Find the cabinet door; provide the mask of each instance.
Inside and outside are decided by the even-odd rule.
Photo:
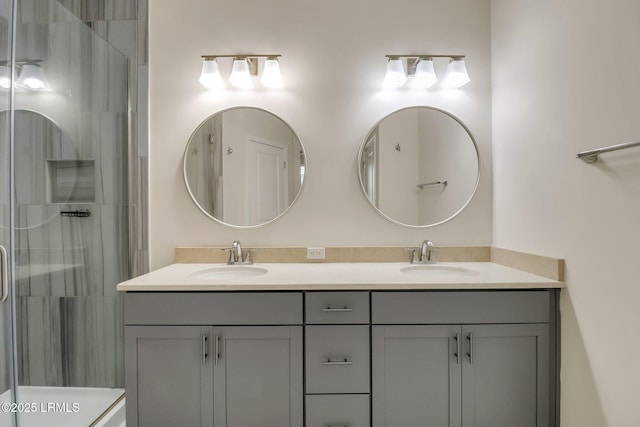
[[[460,326],[440,325],[431,326],[372,326],[372,411],[374,427],[459,427],[461,423],[461,356],[458,350]]]
[[[546,427],[550,425],[549,414],[549,324],[521,324],[519,325],[476,325],[463,327],[465,360],[463,364],[463,427]]]
[[[302,409],[303,393],[302,351],[302,326],[258,327],[222,327],[214,329],[214,348],[217,348],[214,365],[214,414],[216,427],[302,427],[303,423]]]
[[[187,427],[210,427],[213,423],[213,411],[211,403],[213,399],[213,359],[211,352],[211,344],[212,328],[196,326],[128,326],[125,328],[126,374],[125,380],[127,403],[127,426],[136,427],[176,426]]]

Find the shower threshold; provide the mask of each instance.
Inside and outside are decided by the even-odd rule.
[[[115,388],[19,386],[17,391],[18,402],[13,409],[18,412],[18,426],[23,427],[88,427],[93,426],[118,427],[124,424],[124,389]],[[8,391],[0,395],[0,403],[10,403],[10,395]],[[123,422],[118,421],[121,417]]]

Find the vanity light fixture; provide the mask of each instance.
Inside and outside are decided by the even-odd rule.
[[[407,77],[405,73],[402,60],[398,57],[388,56],[389,58],[386,69],[385,77],[382,85],[386,88],[398,88],[404,85],[407,80]]]
[[[464,60],[460,57],[453,57],[448,65],[443,83],[443,87],[448,88],[457,88],[461,87],[469,82],[470,80],[466,67]]]
[[[203,62],[202,69],[199,81],[203,86],[209,89],[223,89],[225,86],[224,82],[220,73],[219,66],[216,58],[205,58]]]
[[[442,86],[446,88],[459,88],[470,81],[466,68],[464,60],[465,55],[442,55],[416,54],[414,55],[385,55],[388,59],[387,67],[383,85],[386,88],[400,88],[409,80],[408,86],[414,89],[426,89],[431,87],[436,83],[438,79],[435,72],[433,58],[449,58],[450,60]],[[404,63],[403,59],[406,60],[407,68],[406,75],[403,67]]]
[[[234,54],[232,55],[203,55],[203,66],[199,81],[205,87],[211,89],[221,89],[225,87],[219,68],[217,58],[233,58],[232,70],[229,79],[229,83],[233,86],[240,89],[248,89],[253,87],[253,77],[258,75],[258,62],[260,58],[265,58],[264,65],[264,70],[260,81],[265,88],[279,88],[283,87],[278,59],[282,55],[276,54],[272,55],[252,54]]]

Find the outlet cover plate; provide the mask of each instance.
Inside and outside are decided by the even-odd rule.
[[[307,259],[325,259],[325,248],[323,247],[316,247],[312,248],[307,248]]]

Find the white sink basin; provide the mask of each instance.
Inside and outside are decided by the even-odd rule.
[[[227,265],[229,266],[213,267],[198,271],[193,273],[192,276],[197,279],[226,279],[243,278],[263,275],[269,271],[265,268],[250,266],[241,266]]]
[[[477,271],[461,267],[445,265],[429,264],[425,264],[423,265],[412,265],[404,267],[400,269],[402,273],[425,277],[428,276],[447,276],[451,277],[456,276],[474,276],[480,273]]]

